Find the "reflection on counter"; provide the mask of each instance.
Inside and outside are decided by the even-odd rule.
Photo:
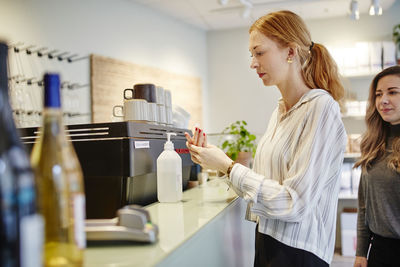
[[[214,203],[224,202],[229,200],[229,196],[232,190],[228,190],[229,188],[227,184],[223,182],[223,180],[219,178],[211,178],[210,181],[202,185],[203,188],[202,193],[202,200],[199,204],[199,209],[198,226],[200,227],[205,224],[208,220],[209,214],[213,212],[212,205]]]
[[[119,244],[105,246],[89,247],[85,253],[85,266],[102,267],[111,266],[115,267],[132,266],[232,266],[233,261],[246,262],[243,266],[248,266],[252,264],[254,252],[253,246],[254,242],[254,223],[244,221],[245,205],[236,195],[233,190],[228,190],[227,184],[221,179],[212,179],[203,186],[199,186],[183,192],[183,201],[176,203],[154,203],[144,208],[149,212],[153,223],[159,225],[159,242],[147,245],[132,243],[123,245]],[[239,246],[241,251],[235,251]],[[196,257],[196,262],[193,262],[193,257]]]
[[[159,245],[166,253],[178,245],[184,238],[185,229],[184,225],[183,206],[183,202],[178,202],[176,203],[157,203],[157,213],[159,226],[159,234],[160,238],[159,241]]]

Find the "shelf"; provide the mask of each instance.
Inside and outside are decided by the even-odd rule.
[[[347,159],[355,159],[360,157],[361,155],[361,153],[345,153],[344,158]]]
[[[358,199],[358,195],[353,193],[339,193],[339,194],[338,198],[341,199],[354,199],[354,200]]]
[[[342,115],[342,119],[354,119],[361,120],[365,119],[365,115]]]
[[[361,154],[359,153],[345,153],[343,161],[345,163],[351,163],[353,164],[360,158]]]
[[[349,79],[364,79],[366,78],[371,79],[378,73],[380,72],[378,70],[376,73],[372,73],[368,72],[369,73],[364,73],[348,75],[342,75],[342,77]]]

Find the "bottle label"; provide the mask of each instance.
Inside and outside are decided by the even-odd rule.
[[[75,240],[77,245],[80,249],[84,249],[86,246],[85,222],[85,198],[84,194],[75,194],[73,198],[73,206],[74,220],[74,224]]]
[[[44,235],[44,221],[41,215],[37,214],[32,215],[21,217],[20,226],[20,246],[21,252],[20,257],[21,263],[21,267],[41,267],[42,263]]]

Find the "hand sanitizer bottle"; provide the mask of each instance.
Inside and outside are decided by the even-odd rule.
[[[174,144],[170,140],[171,135],[176,135],[176,133],[167,133],[167,141],[164,145],[164,150],[157,159],[157,196],[159,202],[177,202],[181,201],[182,197],[182,159],[174,149]]]

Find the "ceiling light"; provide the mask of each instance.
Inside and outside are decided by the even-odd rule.
[[[244,7],[242,13],[241,12],[241,17],[245,19],[249,17],[251,13],[251,8],[249,7]]]
[[[248,0],[240,0],[241,4],[244,6],[242,11],[241,13],[241,17],[244,18],[244,19],[249,17],[251,13],[253,6],[253,4]]]
[[[219,3],[224,6],[225,5],[228,3],[228,0],[219,0]]]
[[[379,2],[381,1],[377,0],[371,0],[371,3],[369,11],[369,15],[373,16],[376,15],[382,15],[382,7],[381,7]]]
[[[353,20],[358,20],[359,18],[359,14],[358,1],[356,0],[352,0],[350,4],[350,18]]]

